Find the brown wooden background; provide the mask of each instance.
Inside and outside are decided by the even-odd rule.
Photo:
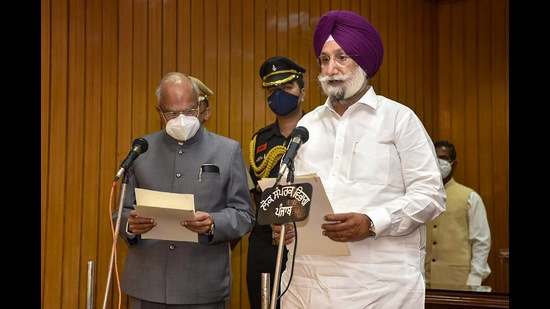
[[[267,108],[258,73],[259,67],[266,58],[277,55],[287,56],[308,69],[305,75],[307,94],[303,107],[307,112],[325,101],[315,79],[319,72],[312,47],[312,33],[319,16],[332,9],[349,9],[367,17],[380,32],[386,50],[381,70],[371,81],[377,93],[396,100],[410,107],[418,114],[433,139],[449,139],[457,146],[459,166],[454,178],[478,191],[486,205],[493,238],[490,263],[493,272],[485,283],[498,292],[508,292],[507,269],[500,270],[498,250],[509,246],[509,0],[251,0],[41,0],[41,308],[86,308],[87,261],[95,262],[94,300],[96,309],[102,307],[105,292],[112,244],[109,207],[118,207],[117,191],[111,198],[114,175],[129,151],[133,139],[162,127],[155,109],[155,88],[164,73],[177,70],[200,78],[215,92],[210,102],[214,113],[207,123],[207,129],[240,141],[248,163],[248,142],[255,131],[274,120],[272,112]],[[231,308],[248,308],[245,273],[247,242],[246,237],[232,253],[233,285]],[[117,308],[119,295],[116,285],[110,287],[109,308]],[[127,246],[118,242],[117,261],[121,272]],[[127,297],[122,295],[122,308],[127,308]]]

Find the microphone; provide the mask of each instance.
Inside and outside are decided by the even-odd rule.
[[[278,175],[276,181],[277,182],[279,181],[288,168],[292,163],[296,155],[298,150],[302,144],[306,142],[309,138],[309,133],[307,129],[302,126],[298,126],[292,131],[291,136],[291,140],[284,155],[281,160],[281,163]]]
[[[132,149],[127,156],[120,166],[120,168],[115,177],[114,181],[116,182],[124,172],[125,171],[130,168],[136,158],[141,154],[146,152],[148,148],[148,141],[141,137],[136,139],[132,142]]]

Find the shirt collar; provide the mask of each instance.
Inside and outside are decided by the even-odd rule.
[[[355,103],[353,105],[358,103],[367,105],[376,110],[378,106],[378,101],[376,92],[374,91],[374,87],[370,86],[367,92]],[[331,102],[330,98],[327,98],[324,104],[325,107],[334,112],[335,112],[332,106],[332,102]]]

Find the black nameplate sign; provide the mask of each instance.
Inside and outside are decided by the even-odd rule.
[[[273,224],[279,224],[296,221],[297,222],[305,220],[309,214],[313,188],[311,184],[307,183],[298,183],[289,185],[279,185],[275,187],[268,188],[262,192],[262,197],[259,205],[257,205],[258,209],[258,216],[257,220],[260,225]]]

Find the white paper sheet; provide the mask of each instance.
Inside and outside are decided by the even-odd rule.
[[[179,241],[198,242],[198,234],[189,230],[179,223],[184,220],[195,220],[194,194],[182,194],[165,192],[136,188],[135,191],[137,204],[134,207],[140,217],[154,218],[157,225],[148,232],[141,234],[141,239],[158,239]]]
[[[350,255],[349,249],[347,244],[342,242],[336,242],[331,240],[327,237],[322,235],[322,230],[321,225],[326,222],[322,217],[329,213],[334,213],[331,205],[329,201],[322,183],[320,177],[315,174],[309,174],[307,175],[295,176],[294,180],[294,184],[305,183],[311,183],[313,190],[311,204],[308,217],[302,221],[296,222],[298,239],[297,251],[296,255]],[[264,190],[273,186],[276,180],[275,178],[264,178],[259,180],[260,187]],[[284,177],[279,183],[281,185],[286,185],[287,181]],[[294,242],[286,247],[292,252],[294,246]]]

